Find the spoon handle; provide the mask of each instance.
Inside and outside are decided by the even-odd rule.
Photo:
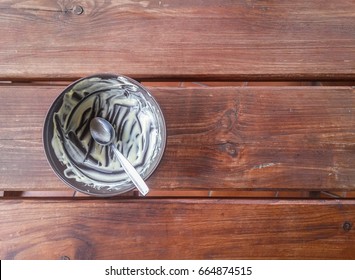
[[[149,188],[148,187],[142,178],[136,170],[132,165],[112,143],[111,147],[121,164],[123,168],[126,172],[134,184],[142,195],[145,196],[149,192]]]

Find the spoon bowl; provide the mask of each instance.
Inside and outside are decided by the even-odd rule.
[[[90,125],[90,131],[93,138],[97,143],[104,146],[108,145],[112,143],[115,137],[115,132],[113,127],[109,122],[104,119],[99,117],[96,117],[91,120]]]

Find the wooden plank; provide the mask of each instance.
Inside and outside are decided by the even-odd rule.
[[[239,190],[301,190],[310,191],[333,190],[350,191],[355,189],[355,98],[354,89],[350,88],[295,87],[205,88],[149,88],[160,104],[166,119],[168,138],[166,151],[160,166],[147,182],[153,190]],[[55,86],[1,86],[0,91],[0,190],[16,191],[55,190],[65,190],[65,185],[54,175],[46,161],[42,145],[42,127],[47,110],[62,88]]]
[[[139,79],[151,79],[172,78],[181,80],[186,79],[233,79],[238,80],[265,79],[355,79],[355,3],[349,0],[327,1],[320,0],[280,1],[238,1],[216,0],[200,1],[195,0],[153,1],[115,1],[97,0],[93,1],[3,0],[0,4],[0,79],[72,79],[99,72],[117,72]],[[81,5],[84,13],[77,12]]]
[[[78,259],[281,259],[355,259],[355,232],[353,226],[355,219],[355,201],[333,200],[328,201],[300,200],[209,200],[149,199],[127,200],[49,200],[1,199],[0,203],[1,223],[0,230],[0,259],[59,259],[63,258]]]

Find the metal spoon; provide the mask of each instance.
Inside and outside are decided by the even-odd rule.
[[[98,144],[105,146],[110,145],[111,148],[120,162],[123,168],[130,178],[141,194],[144,196],[150,191],[148,187],[142,178],[132,165],[116,147],[113,143],[115,137],[115,133],[114,129],[110,123],[106,120],[100,117],[96,117],[91,120],[90,125],[90,131],[93,138]]]

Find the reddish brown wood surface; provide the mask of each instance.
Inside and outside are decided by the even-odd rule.
[[[0,1],[0,79],[18,79],[23,80],[34,79],[70,79],[80,77],[97,72],[115,72],[124,74],[140,79],[144,78],[209,79],[355,79],[355,3],[351,0],[324,1],[320,0],[312,1],[305,0],[295,1],[255,1],[251,0],[229,1],[222,0],[194,1],[189,0],[159,1],[116,1],[96,0],[92,1],[12,0]],[[78,6],[82,6],[83,13],[78,12]]]
[[[303,190],[307,191],[332,190],[350,191],[355,189],[355,98],[354,89],[347,87],[328,88],[324,87],[230,87],[226,88],[149,88],[160,104],[166,119],[168,135],[167,147],[162,161],[157,170],[147,182],[153,190]],[[66,186],[54,175],[46,161],[42,145],[42,127],[46,113],[52,102],[64,87],[58,86],[0,86],[0,190],[16,191],[33,190],[65,190]]]
[[[253,259],[355,259],[355,233],[353,226],[355,219],[355,201],[324,201],[226,200],[159,200],[155,199],[119,200],[10,200],[2,199],[0,205],[0,259],[59,259],[67,257],[71,259]]]

